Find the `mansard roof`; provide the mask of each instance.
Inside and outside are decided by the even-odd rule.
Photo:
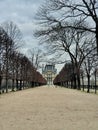
[[[49,71],[50,71],[56,74],[57,73],[57,69],[56,69],[54,64],[46,64],[45,68],[41,71],[44,73],[45,73]]]

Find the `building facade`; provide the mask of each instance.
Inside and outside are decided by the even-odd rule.
[[[57,69],[56,69],[54,64],[46,64],[48,65],[44,65],[46,66],[42,68],[42,73],[43,77],[47,80],[47,85],[53,85],[53,81],[55,78],[57,74]]]

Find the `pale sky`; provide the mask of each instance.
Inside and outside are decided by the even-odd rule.
[[[18,26],[22,33],[25,41],[26,42],[22,47],[22,52],[24,52],[24,53],[29,49],[34,47],[37,46],[38,40],[33,37],[33,32],[35,29],[36,28],[35,17],[37,10],[41,4],[42,4],[43,0],[0,0],[0,24],[1,24],[6,21],[12,21]]]
[[[35,16],[36,18],[36,13],[41,4],[45,1],[43,0],[0,0],[0,24],[4,24],[2,23],[8,21],[13,21],[18,27],[22,33],[23,35],[23,39],[24,37],[25,42],[21,49],[21,52],[27,55],[27,50],[35,47],[38,47],[38,39],[36,39],[33,35],[34,30],[39,27],[36,25]],[[61,65],[56,65],[56,69],[57,67],[58,71],[60,71],[63,65],[59,64]]]

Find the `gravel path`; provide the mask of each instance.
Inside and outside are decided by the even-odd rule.
[[[42,87],[34,88],[16,92],[0,95],[0,130],[98,130],[98,95],[84,93],[76,90],[74,90],[63,88],[44,87],[46,86]]]

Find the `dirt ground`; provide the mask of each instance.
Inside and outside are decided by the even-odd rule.
[[[98,130],[98,95],[84,93],[77,90],[73,90],[64,88],[44,87],[46,86],[42,87],[34,88],[16,92],[0,95],[0,130]]]

